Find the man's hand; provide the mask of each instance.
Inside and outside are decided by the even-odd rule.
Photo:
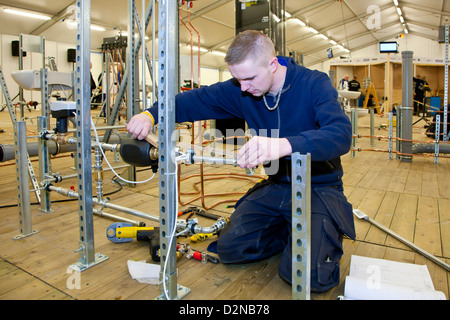
[[[238,165],[242,168],[253,168],[266,161],[275,160],[292,154],[292,148],[289,142],[286,138],[271,138],[265,137],[255,136],[244,145],[239,151],[237,155],[237,161]]]
[[[151,118],[147,115],[143,113],[133,116],[127,125],[127,131],[131,134],[132,138],[140,140],[144,139],[148,134],[148,133],[152,131],[153,124]]]

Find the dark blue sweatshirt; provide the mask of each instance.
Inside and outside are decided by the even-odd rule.
[[[279,137],[288,139],[292,147],[293,152],[310,153],[312,164],[312,184],[340,186],[343,172],[340,160],[340,156],[348,152],[351,144],[351,124],[348,117],[342,110],[337,98],[337,92],[326,74],[297,65],[292,58],[278,56],[280,64],[287,66],[287,73],[278,108],[272,111],[267,109],[262,98],[241,91],[239,81],[233,79],[181,93],[176,96],[176,122],[191,122],[200,120],[238,118],[245,119],[249,128],[259,133],[261,128],[267,130],[266,136],[271,136],[271,129],[279,129]],[[289,170],[284,168],[290,166],[288,157],[280,161],[280,171],[271,178],[285,182],[289,182]],[[153,115],[154,119],[158,122],[158,110],[156,102],[148,111]],[[276,99],[268,94],[265,99],[270,107],[274,106]]]

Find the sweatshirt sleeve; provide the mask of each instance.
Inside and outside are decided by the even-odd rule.
[[[239,107],[240,88],[235,85],[234,78],[227,81],[222,82],[177,94],[175,99],[176,107],[176,117],[175,121],[179,123],[186,122],[192,122],[202,120],[236,118],[243,118],[243,114]],[[147,110],[153,117],[155,124],[158,122],[158,101],[153,106]]]
[[[336,89],[332,86],[331,82],[326,74],[315,72],[311,77],[308,86],[311,96],[312,107],[314,111],[315,129],[301,132],[297,135],[288,137],[287,138],[291,144],[293,152],[310,153],[312,161],[325,161],[333,159],[347,153],[350,150],[352,133],[350,121],[348,117],[343,111],[337,99],[338,98]]]

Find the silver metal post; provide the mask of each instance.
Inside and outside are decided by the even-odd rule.
[[[49,91],[47,77],[48,79],[48,71],[46,68],[42,68],[40,72],[41,88],[41,117],[38,117],[38,133],[44,132],[49,130],[50,109],[49,102]],[[48,141],[39,137],[38,144],[39,168],[40,179],[41,183],[47,176],[51,171],[51,164],[48,146]],[[44,189],[39,190],[40,204],[40,209],[42,212],[51,213],[51,202],[50,193]]]
[[[292,183],[292,227],[291,231],[292,235],[292,299],[310,300],[311,254],[311,234],[310,230],[311,226],[311,159],[310,154],[302,155],[295,152],[292,156],[292,175],[291,179]]]
[[[142,23],[140,31],[141,31],[142,50],[141,55],[141,66],[142,88],[142,108],[144,111],[147,107],[146,102],[146,61],[145,63],[146,53],[145,32],[146,32],[145,23],[145,13],[144,15],[145,9],[146,0],[142,0]],[[137,23],[139,23],[138,20]]]
[[[401,118],[402,139],[408,140],[412,140],[412,123],[413,101],[413,51],[402,51],[402,102],[403,110]],[[406,141],[402,140],[402,153],[408,154],[412,154],[412,141]],[[401,155],[400,157],[401,161],[406,162],[412,162],[412,156],[406,155]]]
[[[136,19],[136,11],[135,0],[128,0],[128,33],[127,46],[126,69],[128,75],[127,90],[127,118],[131,119],[133,115],[139,112],[139,71],[136,65],[139,52],[134,50],[136,42],[134,35],[135,33],[135,23],[140,23]],[[130,166],[127,170],[127,180],[132,181],[136,181],[136,169],[134,166]],[[135,184],[127,184],[133,188],[137,185]]]
[[[48,71],[46,68],[42,68],[40,72],[41,86],[41,115],[47,117],[48,120],[50,117],[50,102],[49,100],[50,96],[47,78],[48,78]],[[49,129],[49,125],[48,123],[45,129]]]
[[[357,130],[357,110],[354,108],[352,108],[351,111],[351,116],[352,134],[352,148],[353,150],[351,154],[353,158],[354,157],[355,157],[356,140]]]
[[[16,172],[18,192],[18,205],[20,229],[20,234],[14,237],[13,239],[20,239],[38,232],[38,231],[32,229],[30,205],[30,191],[29,187],[27,163],[28,161],[26,142],[26,121],[18,121],[14,124],[15,130],[15,154]]]
[[[396,136],[397,138],[401,138],[402,118],[403,108],[404,107],[400,106],[395,110],[397,111],[396,114],[397,119],[396,126]],[[399,159],[400,157],[399,152],[401,152],[401,143],[399,139],[397,139],[396,142],[396,151],[397,151],[396,155],[396,159]]]
[[[157,89],[156,72],[156,68],[155,70],[156,64],[156,55],[157,57],[156,50],[156,46],[155,42],[156,36],[156,20],[153,15],[152,24],[152,104],[156,101],[157,97]],[[152,8],[155,8],[156,0],[152,0]]]
[[[369,110],[370,116],[370,145],[373,146],[374,146],[374,108],[370,108]]]
[[[23,70],[23,36],[21,33],[19,36],[19,55],[18,64],[19,70]],[[24,105],[21,103],[24,101],[23,94],[23,89],[20,85],[19,87],[19,92],[20,112],[20,120],[23,120],[24,118]]]
[[[39,175],[41,183],[45,181],[50,173],[50,158],[47,139],[39,138],[38,143],[39,169]],[[53,212],[51,209],[51,201],[50,192],[45,189],[41,189],[40,192],[41,201],[40,204],[40,209],[42,212],[49,213]],[[45,116],[41,116],[37,118],[38,128],[37,127],[38,133],[44,132],[48,127],[48,118]]]
[[[389,125],[388,127],[389,131],[388,144],[389,160],[392,160],[392,153],[393,145],[392,141],[393,135],[393,113],[391,112],[389,112],[388,117],[389,121]]]
[[[76,67],[75,74],[76,78],[74,91],[76,104],[77,137],[76,168],[78,176],[79,230],[80,258],[77,263],[73,264],[71,268],[78,271],[82,271],[107,259],[108,257],[101,254],[95,254],[94,247],[93,209],[92,188],[91,132],[90,91],[90,18],[91,4],[90,0],[77,0],[76,5],[77,32],[76,43]]]
[[[159,79],[158,91],[159,125],[159,188],[161,260],[161,299],[179,299],[190,291],[189,289],[177,285],[176,254],[176,239],[174,239],[177,215],[176,209],[177,199],[176,163],[173,155],[175,150],[175,140],[173,136],[175,129],[175,96],[178,92],[179,84],[178,57],[179,53],[178,42],[178,35],[179,31],[178,22],[179,17],[178,10],[178,1],[168,0],[160,0],[159,5],[159,44],[159,71],[158,75]]]
[[[106,72],[105,70],[104,79],[101,81],[103,82],[103,86],[102,90],[107,94],[103,95],[105,96],[104,107],[104,115],[106,119],[106,120],[109,124],[110,115],[111,111],[111,99],[109,90],[111,82],[110,75],[111,64],[113,67],[114,65],[109,63],[111,63],[111,53],[110,51],[106,51],[105,56],[105,66]]]
[[[437,164],[438,164],[439,153],[439,149],[440,131],[440,115],[436,115],[436,119],[435,134],[435,158],[434,163]]]
[[[443,141],[446,142],[448,141],[448,133],[447,129],[448,113],[447,115],[448,109],[448,57],[449,35],[449,26],[445,24],[445,78],[444,99],[444,112],[443,117],[444,115],[443,126]]]

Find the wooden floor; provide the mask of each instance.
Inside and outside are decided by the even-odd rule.
[[[95,251],[108,256],[108,260],[84,271],[76,278],[68,267],[78,260],[78,210],[76,201],[62,202],[65,198],[52,193],[52,213],[41,213],[36,205],[31,206],[33,227],[38,233],[20,240],[12,240],[19,232],[17,202],[17,191],[14,161],[8,161],[0,164],[1,191],[0,204],[0,299],[53,299],[106,300],[154,299],[160,295],[160,286],[141,284],[131,278],[127,268],[127,260],[149,260],[148,243],[134,241],[130,243],[116,244],[106,239],[106,228],[114,221],[94,216]],[[434,157],[414,157],[411,163],[388,159],[388,153],[377,151],[361,151],[352,158],[351,153],[343,156],[345,193],[352,205],[407,239],[450,264],[450,159],[440,158],[438,164],[434,164]],[[242,265],[206,264],[183,257],[178,261],[178,283],[189,288],[191,292],[183,299],[188,300],[287,300],[291,299],[291,287],[279,278],[277,271],[280,260],[279,255],[260,262]],[[357,241],[344,240],[344,254],[341,261],[341,280],[340,285],[324,294],[312,294],[313,299],[334,300],[343,293],[351,255],[357,255],[418,264],[426,264],[432,277],[435,289],[443,292],[449,297],[450,273],[368,223],[355,218]],[[111,202],[158,216],[158,174],[151,182],[131,188],[125,186],[119,191],[109,196]],[[255,182],[232,178],[206,181],[206,193],[244,192]],[[63,175],[73,173],[73,159],[68,154],[56,156],[52,161],[52,170]],[[0,112],[0,128],[7,131],[0,134],[0,143],[5,144],[13,143],[13,132],[7,110]],[[387,150],[387,141],[375,139],[375,147],[370,147],[368,138],[360,138],[356,147]],[[376,135],[387,137],[389,132],[381,125],[387,124],[387,117],[375,116]],[[29,135],[35,134],[37,111],[26,112]],[[109,193],[120,189],[112,180],[113,175],[106,171],[104,192]],[[243,172],[230,166],[205,166],[205,172]],[[228,217],[232,211],[224,202],[207,211]],[[427,142],[422,121],[414,127],[414,139]],[[368,135],[369,116],[359,119],[358,134]],[[198,178],[194,177],[182,182],[181,192],[189,192]],[[210,205],[222,199],[232,199],[240,196],[208,196],[205,204]],[[182,177],[199,172],[198,165],[181,168]],[[204,242],[191,244],[194,249],[204,250],[213,239]],[[138,181],[150,177],[150,171],[138,172]],[[214,221],[200,217],[199,224],[209,226]],[[68,180],[57,185],[68,188],[77,182]],[[194,195],[182,195],[183,202],[192,199]],[[38,162],[37,158],[32,158],[36,173]],[[189,205],[202,205],[198,199]],[[110,213],[126,216],[122,213],[104,210]],[[37,202],[32,192],[30,201]],[[189,239],[180,239],[180,242],[189,243]],[[128,215],[130,219],[139,220],[139,218]],[[149,225],[156,225],[150,221],[144,221]],[[111,156],[112,165],[120,164],[113,161]]]

